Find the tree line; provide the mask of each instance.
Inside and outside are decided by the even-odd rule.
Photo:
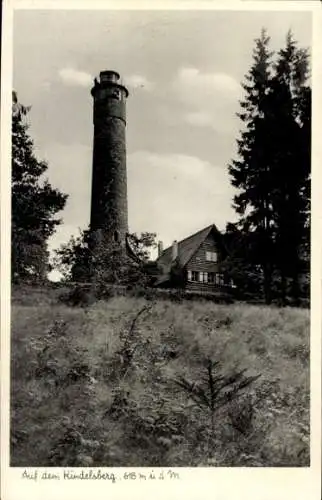
[[[240,136],[237,140],[237,158],[232,161],[228,168],[232,185],[238,190],[233,200],[238,219],[237,223],[227,225],[225,238],[229,248],[229,256],[226,263],[227,267],[242,287],[263,291],[266,303],[277,297],[285,304],[287,297],[297,301],[304,292],[300,285],[303,277],[308,275],[310,247],[310,192],[311,138],[311,89],[309,83],[309,56],[307,50],[299,48],[290,31],[287,35],[285,47],[274,55],[269,48],[270,38],[263,29],[261,35],[255,42],[252,65],[242,84],[245,96],[241,102],[238,116],[242,124]]]
[[[222,267],[233,279],[242,295],[263,295],[266,304],[278,298],[284,305],[289,298],[296,304],[300,297],[308,293],[309,281],[310,229],[311,102],[309,51],[299,46],[290,31],[287,35],[285,45],[275,55],[270,49],[270,38],[263,29],[255,43],[252,64],[242,83],[244,94],[238,115],[241,125],[240,135],[237,139],[237,154],[228,166],[230,180],[236,192],[232,203],[239,220],[235,223],[228,223],[223,237],[228,253]],[[22,280],[45,281],[52,264],[62,272],[66,280],[87,281],[93,272],[97,280],[116,282],[139,279],[144,281],[149,260],[149,250],[155,246],[155,233],[130,234],[130,240],[134,250],[145,264],[145,272],[128,258],[122,261],[119,249],[112,245],[97,249],[95,256],[89,243],[90,233],[87,229],[56,251],[55,259],[50,263],[48,240],[62,220],[56,216],[65,206],[68,196],[53,187],[45,177],[48,165],[36,158],[27,120],[29,108],[20,104],[14,91],[12,114],[12,256],[11,260],[12,280],[18,282]]]

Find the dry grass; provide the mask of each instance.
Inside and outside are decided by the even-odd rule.
[[[142,298],[119,297],[84,308],[70,308],[38,294],[36,306],[28,294],[25,303],[21,294],[12,309],[12,381],[11,414],[12,430],[11,463],[17,466],[79,465],[110,466],[309,466],[309,311],[304,309],[281,309],[238,304],[222,305],[199,301],[174,303],[163,300],[149,302]],[[215,415],[214,435],[210,441],[210,413],[195,404],[186,392],[173,382],[180,376],[199,384],[205,372],[207,359],[220,362],[221,373],[229,375],[235,370],[247,369],[247,376],[262,374],[259,379],[229,404],[221,408]],[[128,336],[134,316],[148,303],[150,307],[138,318],[129,340]],[[129,341],[132,356],[129,362],[124,359],[124,344]],[[126,361],[126,370],[121,369]]]

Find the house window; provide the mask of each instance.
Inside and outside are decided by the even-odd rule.
[[[213,262],[217,262],[217,252],[213,252],[207,251],[206,254],[206,261]]]
[[[203,282],[206,283],[208,282],[208,273],[206,272],[199,272],[199,282]]]
[[[214,283],[216,274],[215,273],[201,272],[194,271],[188,270],[187,273],[187,280],[189,281],[203,283]]]
[[[224,276],[223,274],[215,273],[208,273],[209,278],[208,281],[208,282],[213,283],[218,286],[220,286],[224,285]]]
[[[224,284],[224,275],[222,274],[211,272],[209,272],[207,282],[215,285],[220,286]]]
[[[208,283],[215,283],[215,273],[211,272],[209,272],[208,275]]]
[[[199,281],[199,273],[195,271],[188,270],[187,273],[187,277],[188,281]]]

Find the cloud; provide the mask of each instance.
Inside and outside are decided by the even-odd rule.
[[[231,206],[231,201],[234,193],[229,180],[226,168],[208,162],[198,157],[184,154],[165,154],[141,150],[128,155],[127,163],[128,177],[128,197],[129,227],[130,231],[139,233],[145,231],[157,232],[158,238],[163,240],[165,245],[169,245],[175,239],[181,239],[212,223],[223,229],[228,220],[233,220],[235,216]],[[66,207],[60,215],[64,222],[49,241],[50,251],[68,241],[72,234],[77,235],[79,227],[84,228],[89,224],[91,181],[91,148],[80,144],[61,145],[57,143],[51,143],[46,149],[45,159],[49,162],[49,177],[52,185],[69,195]],[[77,170],[77,183],[75,183],[75,174]]]
[[[87,87],[92,83],[93,79],[92,75],[86,72],[76,70],[71,67],[67,67],[59,70],[59,76],[61,80],[65,85]],[[146,91],[151,91],[155,85],[143,75],[139,74],[131,74],[124,77],[124,83],[128,86],[130,90],[138,89],[142,89]]]
[[[52,86],[51,82],[47,81],[45,81],[40,84],[40,88],[41,88],[46,91],[50,90]]]
[[[234,220],[234,213],[231,207],[233,192],[226,169],[203,160],[195,156],[180,154],[160,154],[147,151],[138,151],[129,155],[128,160],[128,182],[129,220],[130,230],[138,232],[146,230],[156,232],[167,246],[175,239],[181,239],[212,223],[223,229],[228,220]]]
[[[59,76],[62,82],[67,85],[74,86],[88,87],[92,82],[93,78],[92,77],[89,73],[76,70],[70,67],[68,68],[69,67],[65,68],[64,68],[59,71]]]
[[[233,77],[224,73],[210,73],[202,72],[196,68],[190,67],[184,67],[179,69],[176,79],[175,84],[182,86],[183,94],[184,98],[188,98],[188,100],[194,99],[194,95],[190,95],[189,91],[203,91],[207,97],[209,93],[218,92],[223,92],[226,94],[235,94],[239,92],[239,85]]]
[[[179,69],[175,78],[172,84],[172,89],[176,97],[183,106],[184,110],[182,114],[182,119],[187,123],[194,126],[203,127],[211,127],[218,131],[224,132],[231,131],[236,126],[235,113],[238,107],[238,100],[241,94],[241,87],[235,79],[227,74],[218,72],[218,73],[203,72],[196,68],[190,67],[184,67]]]
[[[54,142],[47,144],[45,153],[42,156],[49,162],[48,175],[53,186],[65,193],[69,195],[64,211],[59,214],[63,219],[64,225],[77,227],[87,225],[89,221],[91,184],[92,168],[92,147],[78,143],[62,144]],[[60,225],[58,232],[64,228]],[[74,181],[77,176],[77,182]]]
[[[124,80],[126,84],[130,89],[134,89],[141,88],[147,91],[151,91],[154,86],[152,82],[147,79],[144,75],[137,74],[133,74],[131,75],[125,76]]]
[[[211,114],[204,111],[199,111],[201,112],[196,112],[186,113],[184,116],[186,121],[190,124],[193,125],[202,127],[205,126],[212,126],[213,119]]]
[[[88,227],[90,215],[90,207],[92,156],[92,147],[78,143],[62,144],[55,142],[51,142],[46,145],[45,152],[40,153],[48,163],[48,175],[51,185],[62,192],[68,194],[67,202],[63,211],[58,214],[58,217],[62,219],[63,223],[57,227],[56,231],[50,238],[48,242],[49,251],[53,256],[53,250],[68,242],[72,235],[77,237],[79,233],[79,228],[84,229]],[[50,279],[57,280],[62,276],[56,271],[50,274]],[[77,182],[74,181],[77,176]]]

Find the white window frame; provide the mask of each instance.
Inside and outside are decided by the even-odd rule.
[[[198,282],[199,275],[197,271],[192,271],[192,281],[194,282]],[[195,275],[196,279],[194,279],[194,277]]]
[[[206,283],[215,283],[217,273],[213,273],[214,275],[214,281],[210,282],[209,279],[209,274],[208,272],[187,270],[187,279],[189,282]]]
[[[199,271],[199,280],[198,278],[199,283],[208,283],[208,272],[201,271],[200,273]]]
[[[211,262],[216,262],[218,261],[218,257],[217,252],[213,251],[206,251],[206,261]]]
[[[224,284],[224,275],[221,273],[215,273],[215,284],[218,286],[223,286]]]
[[[197,271],[187,270],[187,280],[191,282],[199,282],[199,272]],[[195,279],[196,277],[197,274],[197,279]]]

